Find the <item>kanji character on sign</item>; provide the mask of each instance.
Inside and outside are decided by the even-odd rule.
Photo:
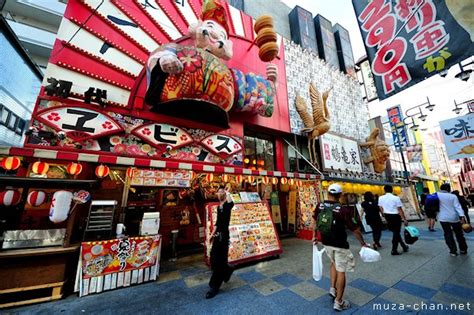
[[[450,39],[450,35],[446,31],[444,27],[445,23],[442,21],[437,21],[428,25],[423,28],[409,40],[413,45],[416,55],[416,60],[422,59],[427,57],[440,50],[441,48],[446,46]]]
[[[403,22],[407,23],[405,27],[407,32],[411,32],[416,29],[420,29],[434,22],[436,17],[436,8],[431,0],[399,0],[398,4],[394,8],[398,19]]]
[[[154,137],[156,141],[163,143],[173,144],[177,144],[178,141],[177,136],[179,129],[171,127],[169,132],[162,131],[162,126],[160,125],[156,125],[154,129]]]
[[[452,54],[447,50],[448,48],[446,47],[439,51],[439,56],[429,56],[426,60],[425,64],[423,64],[423,68],[427,70],[430,73],[434,71],[440,71],[444,69],[446,64],[445,62]]]

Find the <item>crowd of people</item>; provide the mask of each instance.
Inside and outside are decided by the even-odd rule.
[[[343,299],[346,282],[346,272],[354,272],[355,262],[354,256],[350,250],[347,238],[347,229],[351,231],[362,247],[371,247],[376,250],[382,247],[380,241],[383,228],[383,218],[385,219],[388,229],[392,234],[392,242],[391,255],[400,255],[399,246],[405,254],[409,249],[408,245],[404,242],[401,233],[402,224],[408,226],[400,197],[394,195],[392,186],[388,185],[384,187],[385,194],[377,198],[370,192],[365,192],[362,204],[362,212],[359,217],[349,208],[341,205],[340,200],[343,193],[341,185],[333,184],[328,187],[328,193],[326,199],[318,204],[314,212],[315,227],[313,237],[313,244],[322,243],[331,262],[330,269],[330,285],[329,294],[334,300],[333,308],[338,312],[350,308],[350,303]],[[438,220],[444,232],[444,238],[451,256],[458,256],[458,250],[461,255],[466,255],[468,249],[463,230],[463,224],[470,224],[468,202],[457,192],[450,193],[450,184],[442,184],[439,192],[430,195],[426,188],[420,198],[422,208],[427,218],[429,231],[434,231],[435,220]],[[217,294],[222,283],[230,280],[233,270],[228,264],[227,258],[229,242],[229,222],[233,203],[228,192],[223,188],[219,188],[218,196],[220,203],[218,210],[216,224],[212,234],[213,240],[210,259],[211,263],[212,275],[209,283],[210,289],[205,298],[212,298]],[[366,243],[360,229],[361,223],[360,218],[364,218],[372,230],[373,240],[372,246]]]

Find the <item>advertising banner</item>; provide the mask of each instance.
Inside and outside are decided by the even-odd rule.
[[[140,283],[155,280],[158,273],[159,259],[161,247],[161,236],[156,236],[127,238],[96,242],[84,242],[81,246],[81,252],[79,264],[80,274],[80,296],[91,294]]]
[[[409,144],[408,140],[406,127],[403,121],[403,117],[401,107],[398,105],[387,109],[389,122],[392,130],[393,143],[396,148],[399,148],[401,142],[401,147],[410,145]]]
[[[406,148],[407,156],[410,163],[421,162],[422,158],[422,146],[420,145],[414,145]]]
[[[384,99],[397,93],[425,79],[451,67],[474,54],[474,45],[472,40],[474,36],[471,9],[472,1],[468,0],[361,0],[352,0],[353,5],[369,59],[371,63],[379,98]]]
[[[362,172],[362,168],[359,147],[357,141],[332,134],[326,133],[320,137],[320,141],[323,165],[324,169],[329,170],[346,170],[358,172]]]
[[[441,132],[443,135],[447,153],[450,160],[465,158],[472,158],[474,155],[474,114],[467,114],[467,115],[447,120],[440,121]]]

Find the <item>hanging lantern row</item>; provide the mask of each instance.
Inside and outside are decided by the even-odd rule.
[[[100,178],[103,178],[108,176],[110,171],[109,167],[101,164],[102,165],[97,166],[95,170],[95,175]]]
[[[45,175],[48,172],[49,168],[49,164],[45,162],[37,161],[38,162],[34,162],[31,169],[33,173],[41,175]]]
[[[303,187],[303,181],[292,178],[288,179],[283,177],[282,178],[263,176],[261,179],[262,183],[266,185],[272,183],[270,184],[276,185],[280,183],[284,185],[288,184],[291,185],[295,185],[299,187]],[[245,180],[250,183],[255,183],[256,177],[252,175],[245,176],[241,175],[235,175],[235,182],[241,183]],[[209,173],[205,175],[206,182],[210,182],[214,181],[215,177],[214,173]],[[226,174],[221,175],[221,180],[226,183],[230,181],[232,175]],[[127,172],[127,176],[131,176],[128,172],[132,169],[128,169]]]
[[[0,162],[0,167],[8,171],[15,170],[19,168],[21,164],[21,159],[15,156],[10,156],[12,157],[7,157],[3,158]]]
[[[83,168],[81,164],[72,162],[73,163],[68,164],[66,170],[68,174],[73,176],[78,175],[81,173]]]
[[[337,183],[341,186],[344,193],[349,193],[362,194],[366,192],[371,192],[374,194],[382,195],[385,193],[384,186],[380,185],[374,185],[355,183],[350,183],[346,182],[344,183],[329,181],[322,181],[321,186],[325,191],[332,183]],[[400,186],[394,186],[392,191],[396,194],[400,194],[402,190]]]
[[[132,178],[133,176],[133,175],[135,168],[131,167],[127,169],[126,174],[127,177]]]

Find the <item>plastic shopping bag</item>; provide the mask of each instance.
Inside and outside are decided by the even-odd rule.
[[[380,253],[374,250],[367,247],[362,247],[359,253],[360,257],[361,257],[362,261],[367,262],[376,262],[381,260],[381,256]]]
[[[320,281],[322,277],[323,271],[323,267],[322,256],[326,249],[323,246],[322,250],[318,250],[318,249],[317,245],[313,245],[313,279],[316,281]]]

